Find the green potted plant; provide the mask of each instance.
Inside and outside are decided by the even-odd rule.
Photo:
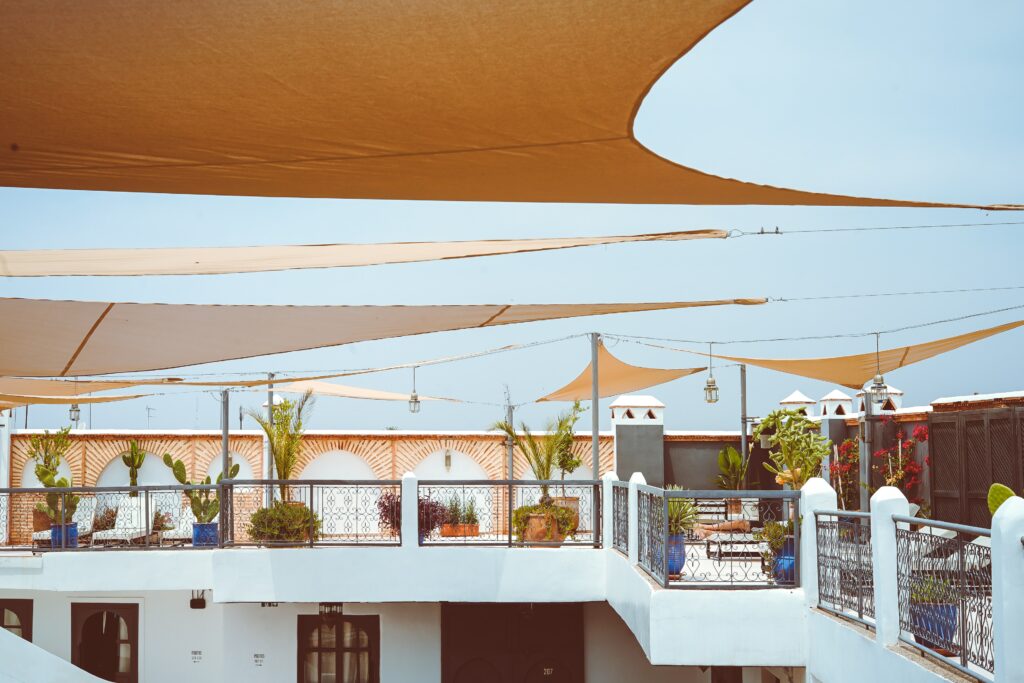
[[[458,497],[453,495],[447,507],[446,520],[441,526],[440,532],[442,537],[467,537],[479,535],[479,523],[475,505],[475,500],[471,498],[464,504],[460,503]]]
[[[312,390],[307,390],[297,401],[285,400],[272,407],[273,421],[272,425],[266,416],[257,411],[250,409],[247,414],[258,423],[266,435],[277,478],[283,481],[279,485],[282,500],[287,502],[289,498],[289,487],[284,481],[291,479],[294,467],[298,459],[304,434],[304,426],[314,402]]]
[[[785,522],[767,521],[761,530],[754,532],[754,539],[765,543],[767,547],[763,555],[763,561],[766,566],[765,571],[769,571],[776,582],[782,584],[791,584],[795,582],[795,546],[793,533],[794,525],[792,519]]]
[[[668,501],[668,536],[666,540],[667,564],[669,578],[680,577],[686,562],[686,538],[698,520],[698,510],[692,498],[670,497]],[[665,490],[684,490],[684,486],[668,485]]]
[[[146,456],[146,452],[141,448],[135,440],[131,440],[129,444],[129,451],[125,453],[121,456],[123,462],[129,471],[129,485],[134,488],[138,485],[138,472],[145,460]],[[138,493],[133,491],[128,494],[132,497],[137,497]]]
[[[775,476],[776,483],[789,486],[794,490],[799,490],[807,480],[819,474],[823,459],[830,454],[832,445],[830,440],[820,434],[820,426],[798,410],[789,410],[781,409],[772,412],[755,427],[754,436],[759,438],[763,434],[767,434],[771,447],[769,453],[770,463],[764,463],[764,467]]]
[[[574,440],[574,427],[582,411],[577,401],[569,411],[562,413],[548,425],[547,433],[540,435],[532,433],[525,423],[521,424],[519,433],[508,421],[500,421],[493,426],[507,435],[515,447],[526,459],[538,480],[550,481],[556,467],[562,470],[563,481],[566,470],[562,466],[575,468],[571,451]],[[576,531],[579,522],[578,499],[574,502],[576,509],[571,508],[572,503],[563,496],[560,504],[556,504],[556,499],[551,497],[548,484],[541,484],[538,504],[518,507],[513,513],[513,530],[522,541],[560,542]],[[564,510],[568,515],[560,514],[559,510]]]
[[[744,489],[749,460],[744,458],[733,446],[727,446],[718,453],[718,464],[720,472],[717,478],[718,489],[737,491]],[[742,501],[737,498],[726,499],[727,513],[735,515],[742,513]]]
[[[72,480],[62,477],[58,478],[60,465],[71,445],[69,433],[70,426],[53,433],[47,431],[30,437],[29,457],[35,461],[34,473],[44,488],[67,488],[73,485]],[[45,497],[45,501],[37,504],[33,512],[43,520],[41,532],[49,523],[51,547],[78,547],[78,534],[77,523],[72,520],[81,499],[77,495],[49,493]],[[37,526],[34,519],[33,530]]]
[[[418,516],[418,539],[420,545],[435,531],[442,527],[448,520],[449,508],[440,502],[420,497],[417,502]],[[401,497],[397,492],[388,490],[382,493],[377,502],[380,527],[391,532],[393,536],[401,538]]]
[[[246,529],[250,539],[269,545],[300,545],[319,538],[321,526],[320,518],[304,505],[290,505],[283,501],[273,501],[270,506],[258,509],[251,516]]]
[[[915,627],[915,640],[921,645],[947,656],[953,654],[942,647],[942,643],[952,643],[958,627],[958,591],[948,582],[931,574],[923,577],[913,577],[910,595],[909,614],[911,622]],[[918,635],[922,630],[927,636]]]
[[[218,523],[213,521],[219,513],[220,507],[219,497],[215,489],[187,489],[185,492],[190,502],[190,506],[194,517],[192,542],[194,547],[209,547],[216,546],[218,541]],[[180,460],[175,460],[166,452],[163,456],[163,463],[171,469],[177,481],[186,486],[195,485],[187,479],[185,464]],[[240,468],[239,464],[228,464],[229,480],[236,476]],[[207,475],[204,480],[198,483],[204,485],[211,485],[211,478]],[[223,472],[217,476],[216,483],[219,484],[223,476]]]

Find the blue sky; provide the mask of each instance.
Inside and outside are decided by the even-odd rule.
[[[1021,125],[1024,5],[1016,2],[771,2],[756,0],[671,69],[654,87],[639,113],[635,134],[645,145],[670,159],[721,175],[796,188],[873,196],[976,203],[1024,202],[1024,132]],[[207,277],[25,279],[0,281],[1,296],[205,303],[358,304],[509,303],[700,299],[733,296],[781,297],[1019,285],[1024,225],[992,228],[772,237],[670,244],[641,244],[425,264]],[[817,228],[1024,220],[1024,214],[952,210],[506,204],[237,198],[0,189],[0,231],[4,248],[215,245],[422,240],[605,234],[693,228]],[[1024,303],[1021,291],[813,302],[624,315],[445,333],[204,366],[195,372],[299,371],[386,365],[595,330],[609,333],[704,339],[767,338],[887,329]],[[571,380],[589,360],[586,340],[576,340],[418,371],[419,391],[499,404],[508,383],[514,402],[526,402]],[[939,396],[1024,389],[1020,330],[893,373],[887,379],[907,393],[907,404],[925,404]],[[502,415],[499,408],[483,405],[426,405],[419,415],[409,415],[405,405],[323,398],[316,407],[313,428],[483,429]],[[93,408],[94,427],[146,427],[149,405],[154,428],[216,428],[219,405],[205,394],[186,393]],[[701,375],[650,390],[666,404],[669,429],[736,428],[739,408],[736,370],[717,372],[723,399],[713,407],[703,403]],[[823,356],[872,350],[873,338],[734,345],[722,351],[769,357]],[[763,414],[795,387],[816,398],[833,388],[827,384],[751,368],[748,376],[751,414]],[[1024,317],[1024,311],[1010,312],[883,337],[883,346],[918,342]],[[610,350],[629,362],[667,368],[701,364],[695,357],[620,343]],[[402,370],[353,380],[368,386],[407,392],[411,373]],[[67,409],[39,406],[30,411],[30,426],[54,427],[67,422]],[[522,408],[518,415],[538,426],[560,406],[542,405]],[[235,404],[256,405],[263,396],[236,393]],[[602,402],[602,428],[608,427],[606,402]]]

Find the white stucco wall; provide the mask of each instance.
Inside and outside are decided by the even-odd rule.
[[[162,455],[147,453],[146,457],[138,472],[138,485],[178,484],[173,473],[162,461]],[[97,479],[96,486],[129,486],[129,471],[119,456],[109,462],[100,473]]]
[[[347,451],[330,451],[320,455],[306,465],[296,478],[303,480],[319,479],[332,480],[374,480],[378,479],[372,468],[365,460],[354,454]]]
[[[246,458],[234,452],[229,452],[232,464],[239,464],[239,471],[235,478],[241,480],[251,480],[255,478],[252,467]],[[222,464],[221,457],[219,456],[212,459],[207,469],[207,475],[210,476],[211,482],[215,482],[222,469]]]
[[[485,480],[490,479],[483,467],[469,456],[454,449],[447,449],[451,457],[451,469],[445,467],[445,449],[430,454],[417,464],[413,472],[419,479],[428,480]]]

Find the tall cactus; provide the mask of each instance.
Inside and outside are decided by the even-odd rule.
[[[132,440],[129,445],[129,452],[122,454],[122,460],[129,471],[129,482],[131,487],[136,487],[138,480],[138,472],[146,458],[146,452],[140,447],[136,441]],[[130,497],[137,497],[137,492],[131,492]]]
[[[219,497],[213,489],[203,489],[201,490],[187,490],[186,494],[189,498],[192,511],[198,523],[205,524],[210,523],[219,513],[220,506]],[[182,461],[173,459],[168,452],[163,455],[163,463],[172,470],[177,481],[186,486],[196,485],[188,480],[185,466]],[[229,479],[234,479],[239,472],[240,464],[229,464]],[[210,485],[212,479],[207,475],[204,480],[197,484]],[[220,483],[223,476],[223,472],[216,478],[216,483]]]

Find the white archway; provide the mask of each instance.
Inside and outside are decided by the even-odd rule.
[[[319,479],[332,480],[374,480],[378,478],[368,463],[360,457],[348,451],[335,450],[323,453],[307,464],[297,478],[301,480]]]
[[[470,456],[453,449],[441,449],[428,455],[416,465],[413,472],[419,479],[428,480],[485,480],[490,479],[484,469]]]
[[[148,452],[138,472],[137,485],[151,485],[178,484],[171,469],[163,463],[162,456]],[[130,486],[129,470],[122,460],[120,454],[106,465],[97,478],[96,486]]]
[[[340,484],[323,484],[310,487],[295,486],[291,494],[292,500],[300,500],[308,505],[312,494],[311,508],[320,519],[322,533],[325,538],[349,536],[358,533],[371,540],[381,532],[377,504],[378,487],[356,487]],[[326,452],[318,456],[306,465],[296,479],[301,480],[378,480],[371,467],[364,459],[348,451],[335,450]]]
[[[21,488],[43,488],[42,484],[35,475],[36,460],[30,458],[26,460],[22,474],[21,483]],[[62,458],[58,471],[57,479],[65,478],[74,485],[82,486],[83,482],[78,481],[76,482],[72,481],[72,472],[66,458]]]
[[[231,463],[239,465],[239,471],[235,478],[239,480],[251,480],[255,479],[253,469],[247,459],[235,452],[229,450],[229,456]],[[222,470],[222,460],[219,454],[211,460],[207,470],[207,474],[210,478],[211,482],[215,483]]]

